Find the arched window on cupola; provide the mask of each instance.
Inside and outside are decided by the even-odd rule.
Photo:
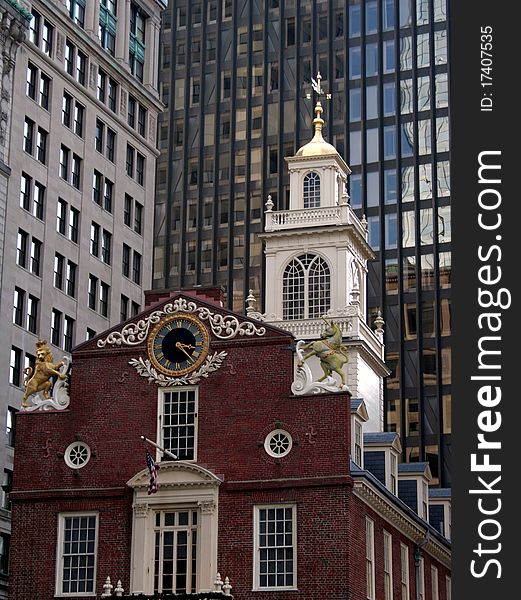
[[[305,175],[303,185],[304,209],[320,207],[320,177],[317,172],[311,171]]]
[[[318,255],[307,253],[292,259],[285,269],[283,277],[283,320],[293,320],[309,318],[318,318],[327,312],[330,307],[330,270],[326,261]]]

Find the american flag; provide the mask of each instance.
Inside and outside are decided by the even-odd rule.
[[[148,494],[156,493],[158,489],[158,484],[157,471],[160,467],[156,464],[149,451],[146,447],[146,461],[147,467],[149,471],[150,476],[148,488]]]

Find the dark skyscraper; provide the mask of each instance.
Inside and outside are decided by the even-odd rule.
[[[314,0],[171,0],[163,16],[160,74],[162,98],[168,107],[159,123],[160,158],[158,162],[154,283],[156,288],[222,284],[226,288],[229,307],[241,311],[250,288],[261,299],[264,279],[262,246],[257,234],[262,231],[264,205],[269,193],[277,209],[288,209],[289,178],[284,160],[311,138],[313,110],[311,79],[319,70],[331,100],[324,100],[324,137],[337,148],[352,170],[348,183],[352,206],[367,218],[370,242],[377,255],[368,272],[368,316],[375,317],[380,309],[385,320],[386,361],[392,372],[385,382],[386,428],[401,433],[405,461],[429,460],[435,483],[450,485],[451,421],[451,356],[450,335],[451,237],[449,151],[448,31],[447,0],[368,0],[364,1]]]

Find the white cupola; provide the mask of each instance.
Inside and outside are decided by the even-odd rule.
[[[366,296],[367,262],[375,257],[368,243],[367,221],[359,220],[349,204],[349,196],[346,189],[347,179],[351,171],[334,146],[324,140],[322,130],[324,123],[322,116],[323,109],[320,100],[316,101],[313,138],[298,150],[294,157],[286,157],[290,178],[290,201],[288,210],[277,210],[269,196],[266,203],[264,233],[259,235],[264,240],[266,261],[265,298],[265,314],[258,313],[253,306],[254,299],[249,297],[248,314],[292,332],[298,340],[318,339],[324,329],[324,317],[335,322],[342,331],[344,343],[350,350],[347,368],[348,386],[353,396],[365,398],[369,417],[365,431],[380,431],[383,425],[383,377],[389,373],[383,361],[384,355],[382,322],[378,323],[376,331],[371,330],[366,321]],[[313,86],[321,98],[320,74]]]

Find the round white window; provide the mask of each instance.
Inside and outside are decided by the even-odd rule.
[[[82,442],[77,441],[70,444],[66,449],[64,459],[67,465],[68,466],[73,469],[78,469],[84,467],[90,459],[91,455],[91,451],[88,445]]]
[[[268,434],[265,440],[264,445],[265,450],[271,457],[280,458],[286,456],[291,451],[293,443],[291,435],[287,431],[280,429],[276,429]]]

